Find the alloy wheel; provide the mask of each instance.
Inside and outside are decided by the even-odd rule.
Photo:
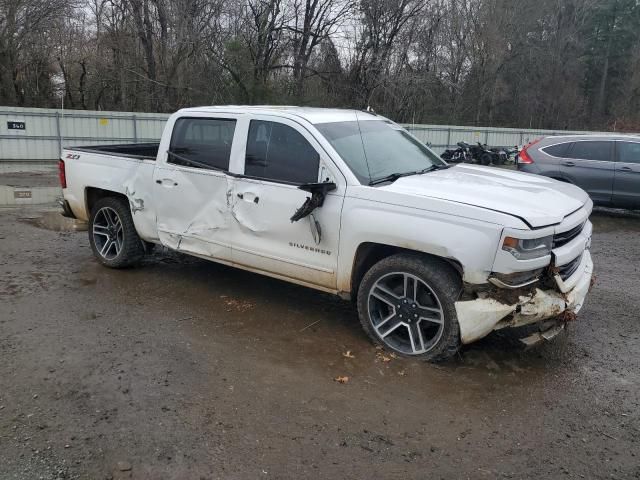
[[[426,283],[416,276],[408,273],[400,272],[395,272],[384,275],[375,282],[368,294],[368,311],[371,324],[379,338],[387,345],[393,349],[405,355],[418,355],[426,353],[436,345],[442,336],[444,329],[444,313],[441,303],[433,289]]]
[[[100,256],[107,260],[112,260],[118,256],[122,249],[124,241],[124,235],[122,222],[117,212],[113,209],[109,207],[102,207],[94,216],[92,232],[94,242],[97,251]]]

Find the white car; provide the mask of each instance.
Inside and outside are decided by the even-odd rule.
[[[89,238],[94,254],[102,264],[115,269],[132,265],[154,244],[356,300],[362,327],[376,343],[402,355],[440,361],[455,354],[462,344],[473,342],[497,329],[536,324],[522,341],[531,344],[555,336],[582,306],[591,284],[593,266],[590,252],[592,202],[581,188],[547,178],[499,169],[466,165],[450,166],[400,126],[383,117],[361,111],[288,107],[225,106],[182,109],[169,118],[160,143],[69,148],[64,150],[60,166],[66,215],[89,221]]]

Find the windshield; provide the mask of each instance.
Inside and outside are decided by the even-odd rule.
[[[318,124],[314,125],[327,139],[356,176],[361,183],[368,184],[391,175],[420,171],[433,166],[446,165],[443,161],[426,146],[411,136],[406,130],[386,120],[369,120],[359,121],[350,121]]]

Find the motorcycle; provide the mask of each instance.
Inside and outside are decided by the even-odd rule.
[[[469,149],[469,145],[463,142],[457,142],[458,148],[454,149],[447,149],[441,154],[441,158],[450,163],[472,163],[472,156]]]
[[[491,147],[485,144],[478,142],[475,146],[464,142],[457,142],[458,149],[447,149],[442,153],[441,158],[450,163],[468,163],[484,165],[503,165],[509,162],[515,162],[519,151],[517,146],[512,149],[504,147]]]
[[[497,152],[493,151],[483,144],[479,142],[475,145],[466,144],[465,142],[460,142],[459,145],[464,144],[469,151],[471,155],[472,159],[472,163],[480,164],[484,166],[499,162],[499,156]]]

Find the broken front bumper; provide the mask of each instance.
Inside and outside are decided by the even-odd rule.
[[[466,301],[459,301],[455,303],[456,311],[460,328],[461,342],[467,344],[480,339],[494,330],[509,327],[518,327],[562,316],[568,319],[574,316],[582,307],[591,285],[593,272],[593,263],[589,251],[585,250],[579,266],[570,278],[563,281],[558,273],[553,277],[558,289],[543,290],[538,288],[526,295],[520,296],[515,303],[506,303],[491,297],[490,293],[484,297]]]

